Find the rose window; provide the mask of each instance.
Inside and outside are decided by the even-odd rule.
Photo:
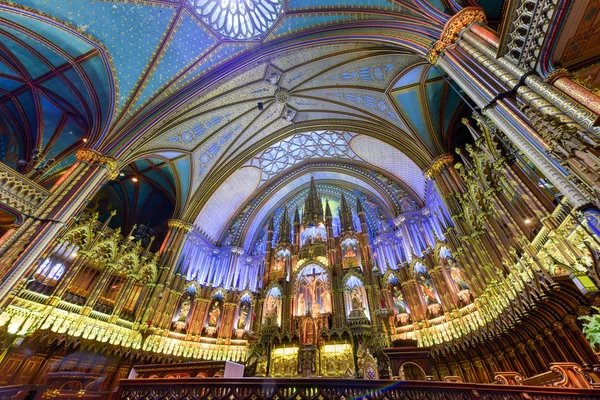
[[[256,39],[266,32],[274,23],[280,14],[282,6],[282,0],[188,0],[198,16],[206,23],[217,33],[227,38],[235,40],[249,40]]]

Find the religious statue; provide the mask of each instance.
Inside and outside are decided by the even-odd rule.
[[[457,266],[455,260],[450,257],[447,258],[448,268],[450,269],[450,273],[452,278],[455,282],[459,290],[467,290],[469,289],[468,285],[465,280],[459,267]]]
[[[428,305],[437,303],[437,299],[434,292],[431,282],[423,273],[419,273],[419,285],[421,289],[423,297]]]
[[[351,258],[356,257],[356,253],[354,249],[353,250],[353,246],[349,245],[346,250],[346,252],[344,256],[346,258]]]
[[[276,258],[276,262],[274,266],[274,271],[282,271],[284,268],[284,260],[283,256],[278,255]]]
[[[249,312],[249,303],[245,302],[241,305],[239,317],[238,315],[237,329],[245,329]]]
[[[325,290],[322,295],[323,303],[323,312],[326,313],[331,313],[331,295],[329,290]]]
[[[355,310],[364,310],[362,298],[360,291],[358,287],[354,287],[356,288],[353,288],[351,293],[352,309]]]
[[[210,310],[209,315],[208,325],[211,327],[216,327],[218,323],[220,315],[220,302],[219,300],[215,300],[212,305]]]
[[[187,320],[187,319],[191,305],[189,298],[187,298],[182,302],[180,312],[178,318],[178,322],[183,322],[184,324]]]
[[[303,316],[305,313],[305,305],[304,294],[302,293],[300,293],[298,297],[298,307],[297,312],[299,316]]]
[[[277,317],[278,313],[278,309],[277,300],[274,296],[270,295],[269,295],[267,299],[267,303],[266,314],[267,317]]]
[[[266,376],[267,372],[267,358],[264,354],[260,354],[256,363],[256,376]]]
[[[394,285],[393,290],[393,299],[394,305],[399,313],[405,313],[406,309],[402,293],[398,287]]]

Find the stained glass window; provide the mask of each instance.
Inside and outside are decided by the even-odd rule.
[[[348,133],[332,131],[314,131],[295,135],[273,145],[254,158],[251,164],[261,169],[264,173],[270,177],[278,173],[295,164],[311,158],[340,158],[351,159],[356,158],[349,145],[352,135]]]
[[[282,0],[187,0],[200,18],[205,22],[216,32],[230,39],[239,40],[249,40],[258,38],[268,30],[273,25],[280,13],[282,6]]]

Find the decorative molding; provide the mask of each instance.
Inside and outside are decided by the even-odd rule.
[[[562,68],[551,71],[544,79],[544,82],[548,83],[553,85],[559,78],[564,77],[570,77],[570,75],[569,71],[563,68]]]
[[[427,59],[431,64],[436,65],[437,60],[443,51],[449,46],[455,43],[459,36],[462,30],[466,28],[475,22],[487,23],[485,13],[481,8],[475,7],[466,7],[448,20],[440,36],[440,38],[431,48],[427,54]]]
[[[89,164],[98,166],[106,168],[109,172],[109,179],[113,179],[117,176],[119,171],[117,167],[117,161],[112,157],[104,155],[100,153],[95,150],[87,148],[88,149],[81,149],[77,150],[76,155],[76,159]]]
[[[34,212],[50,194],[47,190],[18,172],[2,163],[0,163],[0,203],[5,204],[9,207],[21,213],[29,214]]]
[[[450,154],[445,154],[440,156],[433,161],[430,167],[425,170],[424,174],[426,178],[432,180],[441,173],[441,171],[451,165],[455,158]]]
[[[169,229],[180,230],[187,232],[188,232],[192,231],[193,227],[193,225],[184,221],[175,219],[172,219],[168,221],[168,227]]]

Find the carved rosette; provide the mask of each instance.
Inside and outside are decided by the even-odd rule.
[[[104,155],[94,150],[90,149],[79,149],[76,153],[76,159],[91,165],[94,165],[106,168],[109,172],[109,179],[113,179],[117,177],[118,174],[117,161],[112,157]]]
[[[444,28],[440,36],[440,39],[432,46],[427,55],[427,58],[430,63],[435,65],[442,52],[449,46],[455,43],[461,32],[475,22],[479,22],[486,23],[487,21],[484,11],[478,7],[466,7],[449,19]]]

